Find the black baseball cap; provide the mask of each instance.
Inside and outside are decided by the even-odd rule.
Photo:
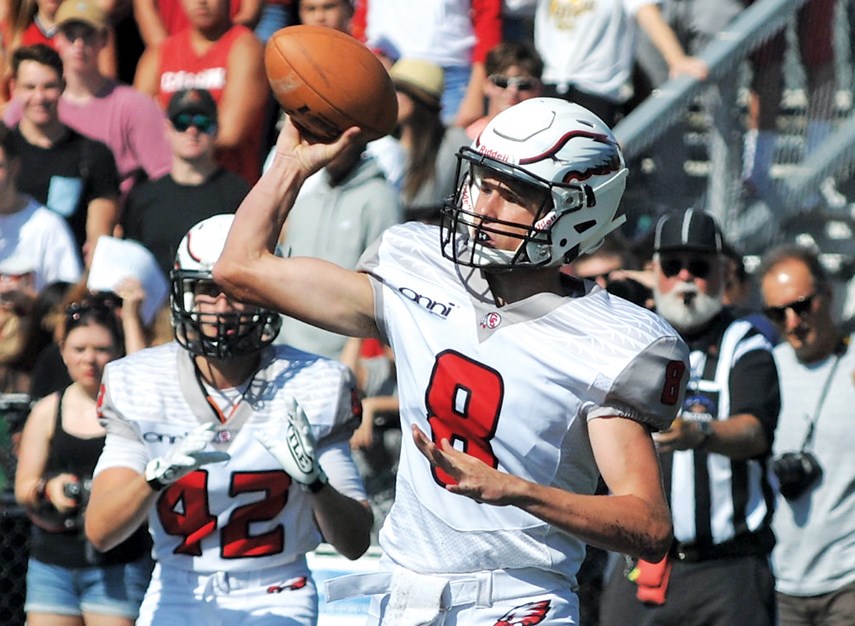
[[[208,90],[196,88],[191,88],[178,91],[172,97],[169,102],[167,109],[167,116],[171,119],[182,113],[197,114],[207,115],[216,121],[217,116],[217,107],[215,101]]]
[[[661,217],[655,228],[654,252],[681,251],[693,251],[707,253],[720,253],[722,249],[722,236],[717,221],[710,213],[690,208],[680,214],[668,215]]]

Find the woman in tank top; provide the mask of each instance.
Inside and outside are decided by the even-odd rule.
[[[91,476],[105,440],[105,432],[97,419],[97,398],[104,365],[123,354],[123,337],[115,312],[97,300],[85,300],[68,306],[64,322],[64,334],[60,344],[61,354],[73,383],[62,391],[45,397],[34,406],[27,420],[21,440],[15,490],[17,501],[28,510],[33,521],[27,579],[26,613],[29,626],[96,624],[100,626],[131,626],[135,620],[151,571],[149,540],[145,526],[114,550],[99,554],[86,542],[83,530],[83,518]]]

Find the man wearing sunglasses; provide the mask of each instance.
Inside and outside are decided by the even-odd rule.
[[[488,77],[483,89],[486,102],[486,114],[466,127],[466,132],[470,139],[476,138],[492,118],[517,103],[528,99],[540,96],[542,92],[542,85],[540,79],[543,69],[543,63],[539,55],[531,43],[523,41],[504,41],[490,50],[486,56],[485,65]]]
[[[165,275],[169,275],[179,243],[184,235],[194,224],[214,215],[234,212],[249,190],[249,185],[242,177],[220,166],[216,161],[215,147],[218,130],[217,107],[210,93],[203,89],[188,89],[177,92],[170,101],[165,124],[166,136],[172,150],[172,169],[168,174],[156,180],[147,182],[134,189],[128,198],[121,221],[125,237],[140,242],[152,252]]]
[[[768,251],[758,271],[767,316],[775,323],[785,341],[773,351],[781,380],[782,408],[774,445],[775,459],[772,466],[779,479],[781,495],[777,498],[774,528],[777,541],[772,557],[776,573],[777,604],[782,623],[790,626],[816,624],[835,626],[850,623],[855,611],[855,477],[851,453],[855,445],[855,431],[852,427],[852,408],[855,404],[855,388],[851,379],[855,366],[855,351],[848,349],[851,340],[833,319],[833,296],[828,276],[814,251],[787,244]]]
[[[680,623],[720,626],[770,626],[775,623],[774,582],[767,558],[774,542],[771,527],[773,493],[766,470],[780,407],[777,372],[768,340],[748,321],[737,319],[723,304],[726,270],[721,231],[713,216],[690,208],[682,213],[663,217],[656,226],[654,245],[654,296],[657,312],[677,329],[690,348],[691,373],[682,410],[668,431],[654,434],[674,522],[674,541],[666,560],[658,564],[639,563],[629,580],[618,566],[603,593],[601,623],[605,625]]]

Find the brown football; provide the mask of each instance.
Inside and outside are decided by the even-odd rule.
[[[297,125],[322,141],[332,141],[350,126],[360,126],[370,139],[382,137],[394,129],[397,116],[397,101],[395,89],[386,69],[369,49],[352,37],[332,28],[302,25],[285,27],[275,32],[267,42],[265,52],[265,66],[268,79],[276,99]]]

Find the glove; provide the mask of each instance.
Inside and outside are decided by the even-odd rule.
[[[205,464],[228,461],[231,457],[228,453],[217,451],[202,451],[213,439],[215,423],[207,423],[196,427],[187,434],[184,438],[172,445],[165,455],[151,460],[146,466],[144,477],[153,490],[158,491]]]
[[[292,406],[288,413],[284,436],[275,436],[269,432],[257,431],[254,435],[259,442],[281,465],[294,481],[300,484],[303,489],[315,493],[321,490],[327,483],[327,478],[316,457],[316,442],[312,433],[306,414],[296,401],[292,399]]]

